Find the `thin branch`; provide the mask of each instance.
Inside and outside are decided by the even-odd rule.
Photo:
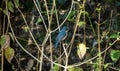
[[[41,13],[40,7],[41,8],[39,3],[38,0],[37,1],[33,0],[34,3],[37,9],[42,20],[45,27],[46,32],[47,31],[47,27],[43,17]],[[38,2],[38,6],[37,4]]]

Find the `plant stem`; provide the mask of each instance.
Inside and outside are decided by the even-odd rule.
[[[97,22],[98,28],[97,27],[98,31],[97,29],[98,33],[97,32],[98,36],[98,46],[99,58],[99,71],[102,71],[101,68],[102,70],[101,65],[101,53],[100,55],[101,51],[100,40],[100,11],[97,13],[99,13],[98,16],[98,24]]]

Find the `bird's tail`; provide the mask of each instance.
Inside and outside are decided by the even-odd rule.
[[[58,46],[58,42],[55,42],[55,43],[54,47],[57,48]]]

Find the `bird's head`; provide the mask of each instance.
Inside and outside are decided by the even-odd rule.
[[[61,31],[62,31],[62,30],[67,32],[69,29],[69,27],[65,26],[64,26]]]

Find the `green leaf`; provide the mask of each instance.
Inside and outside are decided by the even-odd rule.
[[[10,64],[11,62],[12,58],[13,60],[14,54],[15,52],[13,48],[9,47],[5,49],[5,57]]]
[[[1,46],[5,49],[10,46],[10,39],[9,35],[4,35],[5,39],[4,45]]]
[[[10,46],[10,39],[9,35],[2,35],[0,41],[0,43],[3,49],[4,48],[5,49]]]
[[[86,23],[82,21],[78,23],[79,28],[80,27],[84,25]]]
[[[14,0],[15,8],[18,8],[19,6],[19,0]]]
[[[38,18],[36,23],[38,24],[38,23],[42,22],[42,19],[40,18]]]
[[[119,34],[112,34],[111,33],[110,38],[116,38],[120,37]]]
[[[74,71],[75,69],[73,66],[72,68],[68,68],[68,71]]]
[[[9,0],[8,5],[8,10],[13,13],[14,11],[14,6],[11,0],[10,2]]]
[[[82,13],[83,13],[88,16],[89,16],[89,13],[86,11],[82,11]]]
[[[52,69],[49,71],[59,71],[59,66],[58,65],[54,65]]]
[[[112,46],[112,43],[109,43],[109,46]]]
[[[28,32],[30,30],[29,26],[22,26],[22,29],[26,32]]]
[[[24,47],[26,47],[28,43],[29,42],[24,39],[20,39],[20,37],[18,40],[20,44]]]
[[[108,66],[112,64],[111,63],[107,63],[105,64],[104,65],[104,69],[107,69]]]
[[[69,68],[68,71],[84,71],[83,68],[79,67],[72,67],[74,68]]]
[[[4,35],[2,35],[0,39],[0,42],[1,46],[4,46],[6,39]]]
[[[112,61],[117,62],[120,57],[120,51],[118,50],[112,50],[110,54],[110,56],[112,60]]]
[[[71,12],[68,17],[68,21],[69,21],[73,22],[74,20],[72,17],[75,15],[75,11],[71,11]]]
[[[96,8],[96,10],[99,14],[101,10],[101,8]]]
[[[76,67],[74,71],[84,71],[83,68],[82,68],[78,67],[80,68]]]

